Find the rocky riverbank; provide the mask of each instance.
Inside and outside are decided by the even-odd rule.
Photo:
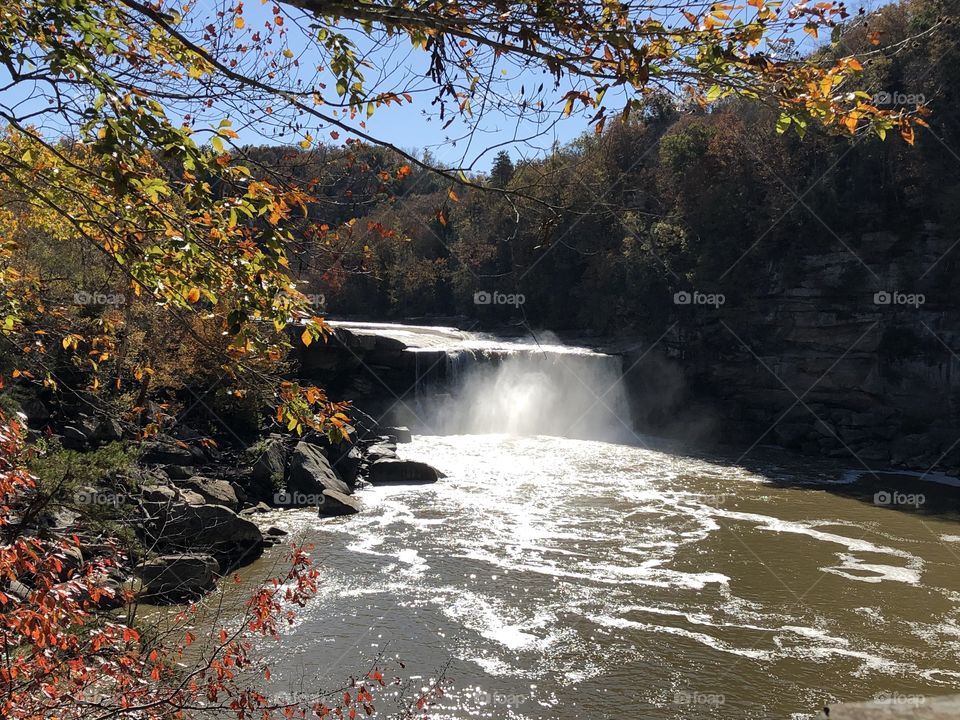
[[[219,578],[259,557],[265,548],[280,542],[285,532],[266,524],[260,517],[274,508],[316,507],[320,519],[350,514],[363,510],[354,492],[367,484],[436,482],[440,473],[426,464],[397,458],[396,445],[412,438],[407,428],[380,426],[371,420],[357,420],[338,435],[310,431],[303,435],[270,433],[245,446],[237,441],[217,443],[179,422],[144,441],[138,439],[142,429],[106,416],[79,413],[60,424],[53,423],[38,397],[24,403],[31,413],[20,411],[37,443],[31,470],[39,476],[36,509],[23,512],[19,533],[53,538],[75,536],[81,539],[82,557],[73,558],[74,566],[98,558],[111,558],[110,569],[97,583],[104,591],[98,602],[104,608],[122,606],[124,598],[156,603],[194,600],[215,587]],[[10,582],[5,590],[24,598],[31,588],[27,577]]]

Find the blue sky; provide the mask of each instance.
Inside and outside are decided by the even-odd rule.
[[[566,143],[589,129],[586,118],[577,114],[559,121],[561,92],[551,92],[551,80],[541,72],[528,69],[509,69],[506,75],[497,79],[505,95],[516,98],[523,87],[525,98],[542,83],[546,86],[542,96],[551,115],[545,125],[538,125],[528,120],[519,122],[489,104],[481,111],[475,106],[475,135],[465,138],[469,123],[460,118],[445,130],[432,103],[431,84],[423,80],[427,68],[425,53],[410,50],[408,42],[389,49],[373,45],[365,36],[357,35],[358,50],[367,54],[369,65],[365,72],[377,89],[410,91],[413,103],[380,108],[366,121],[366,131],[377,138],[407,150],[429,150],[443,165],[468,167],[476,171],[487,171],[497,150],[507,148],[514,158],[543,156],[554,143]],[[316,74],[315,68],[323,60],[310,37],[314,31],[295,22],[298,12],[283,5],[290,20],[283,25],[288,34],[269,47],[278,54],[286,47],[294,54],[307,85],[319,79],[334,87],[329,72]],[[215,106],[198,117],[196,127],[215,126],[224,115],[232,115],[242,143],[296,144],[299,138],[289,131],[281,137],[258,119],[262,114],[253,109],[246,113]],[[243,8],[244,27],[232,40],[236,42],[272,24],[274,3],[248,0]],[[199,0],[190,16],[202,17],[205,24],[219,10],[227,10],[222,27],[232,29],[234,0]],[[308,116],[300,133],[308,132],[320,141],[335,142],[330,136],[331,128]],[[30,90],[19,87],[3,93],[2,102],[8,106],[26,96]],[[796,38],[810,46],[809,38],[798,30]],[[343,142],[348,136],[341,130],[337,142]],[[880,0],[867,0],[872,8],[880,4]],[[328,88],[324,99],[337,96]],[[55,128],[56,118],[49,118],[50,127]],[[184,110],[171,108],[173,117]],[[328,113],[332,108],[328,105],[322,108]],[[392,71],[384,75],[384,68]]]

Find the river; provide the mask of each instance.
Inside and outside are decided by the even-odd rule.
[[[417,686],[442,670],[451,685],[434,716],[459,720],[478,718],[545,720],[636,718],[808,718],[827,702],[892,697],[907,702],[960,689],[960,527],[956,516],[881,505],[850,490],[860,482],[846,467],[757,449],[746,463],[722,454],[704,456],[635,436],[613,442],[530,432],[524,425],[510,433],[479,432],[475,424],[497,414],[483,408],[448,423],[458,434],[421,434],[398,449],[401,457],[428,461],[448,475],[434,485],[367,488],[358,492],[367,509],[357,516],[320,522],[310,510],[277,512],[273,521],[316,545],[323,578],[321,593],[277,643],[265,648],[276,688],[334,687],[349,674],[361,674],[380,653],[404,660],[403,674]],[[527,403],[547,402],[546,415],[557,413],[551,394],[540,390]],[[483,405],[483,388],[472,396],[465,381],[459,401]],[[522,378],[507,385],[488,373],[484,388],[522,387]],[[529,364],[519,373],[551,374]],[[599,403],[612,412],[618,400]],[[443,409],[459,399],[445,395]],[[605,397],[603,384],[590,393]]]

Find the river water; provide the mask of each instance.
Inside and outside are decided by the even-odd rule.
[[[480,718],[544,720],[638,718],[808,718],[827,702],[892,697],[901,702],[960,690],[960,531],[956,516],[883,506],[850,492],[857,478],[842,467],[779,455],[753,455],[749,465],[721,456],[706,457],[658,448],[644,438],[607,442],[541,434],[473,433],[417,436],[399,449],[401,457],[427,461],[448,475],[434,485],[368,488],[358,493],[367,508],[360,515],[321,522],[309,510],[278,513],[274,521],[314,544],[324,579],[319,599],[303,610],[281,641],[266,648],[276,685],[290,690],[336,687],[348,674],[362,675],[379,654],[404,660],[403,675],[416,687],[443,672],[450,686],[434,716],[459,720]]]

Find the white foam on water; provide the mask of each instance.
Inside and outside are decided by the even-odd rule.
[[[682,637],[699,643],[714,650],[750,659],[769,659],[773,656],[770,651],[748,648],[738,648],[723,642],[706,633],[695,632],[682,628],[645,623],[608,615],[599,615],[592,619],[599,624],[610,627],[633,629],[656,634],[664,634]]]

